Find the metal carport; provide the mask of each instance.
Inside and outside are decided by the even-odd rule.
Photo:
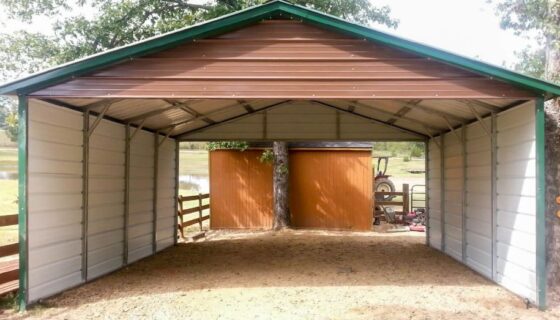
[[[221,18],[62,65],[0,87],[0,94],[19,96],[20,135],[19,144],[20,306],[28,304],[91,280],[172,245],[175,241],[178,142],[190,140],[315,140],[426,141],[429,203],[428,245],[447,254],[481,274],[544,308],[546,304],[547,278],[544,163],[544,100],[560,95],[559,86],[360,26],[299,6],[278,0]]]

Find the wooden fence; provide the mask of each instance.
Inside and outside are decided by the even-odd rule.
[[[19,259],[18,255],[19,251],[19,243],[13,243],[1,246],[0,247],[0,295],[17,290],[19,285]],[[18,224],[18,214],[8,215],[0,216],[0,227],[17,226]]]
[[[407,214],[410,211],[409,186],[408,184],[403,184],[402,192],[375,192],[375,199],[374,203],[376,207],[379,206],[398,206],[402,207],[402,211],[397,211],[397,213]],[[384,211],[380,210],[375,210],[375,217],[384,217]],[[390,200],[385,201],[387,196],[397,197],[401,197],[401,200],[396,201]]]
[[[197,194],[199,195],[185,196],[178,196],[178,218],[179,220],[178,225],[178,229],[182,237],[184,238],[184,232],[186,228],[192,225],[199,224],[200,231],[202,231],[202,222],[210,218],[210,213],[203,215],[203,211],[210,208],[210,203],[203,205],[203,199],[209,199],[210,194]],[[196,218],[185,221],[183,216],[198,212],[198,217]],[[191,205],[194,200],[194,206],[189,208],[187,206]]]

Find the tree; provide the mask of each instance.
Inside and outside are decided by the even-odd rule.
[[[280,230],[290,227],[291,217],[289,206],[289,160],[288,147],[286,142],[275,141],[273,144],[273,185],[274,213],[273,230]]]
[[[523,51],[519,57],[522,59],[516,66],[518,70],[551,81],[560,82],[560,0],[498,0],[496,9],[501,19],[501,26],[506,29],[512,29],[517,35],[535,36],[543,46],[535,50],[527,49]],[[560,163],[560,104],[557,100],[548,102],[545,106],[546,198],[546,225],[548,268],[548,288],[549,298],[554,305],[560,303],[560,253],[560,219],[556,218],[557,205],[554,200],[560,192],[560,172],[558,163]]]
[[[518,35],[523,35],[536,38],[542,47],[535,49],[527,48],[518,54],[521,63],[516,64],[518,71],[525,72],[552,81],[560,82],[560,1],[556,0],[496,0],[496,10],[501,20],[501,27],[505,29],[511,29]]]
[[[0,34],[0,70],[4,79],[35,71],[49,65],[59,64],[109,49],[120,46],[216,17],[268,1],[262,0],[222,0],[210,1],[205,4],[195,4],[186,0],[130,0],[126,1],[106,0],[0,0],[5,12],[12,18],[30,22],[38,16],[46,16],[52,19],[54,34],[31,33],[22,31],[11,34]],[[348,20],[364,24],[379,23],[395,28],[399,22],[389,17],[389,7],[376,7],[370,4],[368,0],[294,0],[290,2],[335,15]],[[276,211],[275,230],[289,226],[288,191],[288,157],[286,144],[282,142],[274,142],[274,199]],[[92,18],[81,14],[75,14],[76,8],[96,10]]]
[[[6,133],[9,139],[13,142],[17,141],[18,131],[18,116],[16,112],[15,111],[11,111],[7,116],[5,120],[6,126]]]

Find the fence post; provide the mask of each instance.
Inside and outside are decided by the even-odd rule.
[[[409,184],[403,184],[403,215],[407,215],[408,214],[410,210],[409,195]]]
[[[180,232],[182,238],[184,239],[183,224],[184,223],[183,218],[183,201],[181,196],[178,196],[178,205],[179,203],[178,217],[180,221],[179,227],[178,228]]]
[[[199,204],[199,228],[201,232],[202,230],[202,210],[202,195],[200,192],[198,196]]]

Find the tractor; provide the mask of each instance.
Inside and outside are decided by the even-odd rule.
[[[386,174],[388,163],[389,157],[385,156],[378,157],[373,157],[378,159],[376,168],[377,172],[374,178],[374,192],[395,192],[395,186],[393,182],[389,178],[391,176]],[[391,200],[396,196],[390,195],[376,195],[376,200],[383,201],[389,201]]]

